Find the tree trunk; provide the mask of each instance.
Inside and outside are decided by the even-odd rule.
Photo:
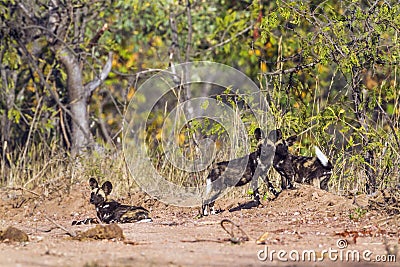
[[[73,155],[81,153],[83,149],[89,146],[93,140],[89,127],[89,121],[87,112],[88,94],[86,94],[84,85],[83,84],[82,69],[79,61],[68,48],[64,47],[58,54],[59,59],[65,67],[67,74],[67,87],[69,95],[69,106],[71,114],[72,129],[71,140],[72,146],[71,151]]]
[[[4,174],[0,178],[0,184],[1,182],[5,183],[7,179],[7,173],[6,169],[12,164],[7,156],[11,149],[12,142],[10,142],[11,134],[11,122],[8,116],[9,111],[13,108],[15,100],[15,86],[17,82],[17,71],[7,70],[0,63],[0,73],[2,82],[2,86],[5,93],[4,95],[4,99],[0,99],[4,102],[4,112],[0,118],[0,139],[1,143],[0,146],[1,150],[0,171]],[[11,84],[8,82],[10,79]]]

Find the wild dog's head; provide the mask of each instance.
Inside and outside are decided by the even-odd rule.
[[[275,143],[277,139],[277,134],[279,134],[280,133],[276,131],[278,130],[274,130],[269,133],[267,138],[265,138],[265,134],[264,133],[260,128],[256,128],[254,132],[255,139],[256,139],[258,143],[257,142],[258,155],[262,163],[263,162],[268,161],[272,161],[275,151]]]
[[[260,149],[264,147],[264,153],[270,152],[274,152],[274,160],[279,159],[283,159],[287,157],[289,153],[288,148],[294,144],[297,139],[297,135],[294,135],[286,139],[283,139],[282,130],[278,129],[270,131],[266,139],[263,132],[259,127],[254,132],[255,137],[258,142],[258,148],[260,151],[262,157],[263,150]]]
[[[92,191],[91,192],[90,202],[91,204],[98,205],[106,201],[112,190],[112,183],[108,181],[104,182],[100,188],[99,185],[96,179],[94,178],[90,178],[89,183]]]
[[[285,139],[283,139],[283,137],[282,133],[280,129],[278,129],[273,132],[275,133],[270,133],[272,139],[274,143],[276,148],[275,151],[275,159],[279,159],[279,160],[283,159],[287,157],[289,153],[289,149],[288,148],[293,145],[296,141],[297,139],[297,135],[290,136],[289,138]]]

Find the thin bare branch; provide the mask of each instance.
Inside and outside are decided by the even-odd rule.
[[[193,30],[192,25],[191,8],[191,4],[190,0],[187,0],[187,4],[186,8],[187,12],[188,28],[188,34],[187,38],[186,51],[185,62],[189,62],[190,57],[190,53],[192,42],[192,36]]]
[[[103,69],[97,78],[90,82],[85,85],[85,91],[87,95],[87,96],[104,82],[104,81],[108,76],[112,68],[113,53],[111,52],[109,52],[108,58],[106,63],[103,68]]]
[[[313,67],[319,63],[319,61],[317,61],[304,65],[299,65],[295,67],[287,69],[274,71],[275,72],[269,72],[263,73],[263,75],[268,76],[272,76],[285,74],[294,73],[304,69]]]
[[[230,42],[236,38],[244,34],[253,28],[254,25],[252,23],[251,25],[247,27],[241,31],[236,34],[236,35],[221,42],[213,46],[209,47],[206,51],[211,51]]]
[[[173,57],[176,55],[179,63],[180,61],[179,44],[179,40],[177,27],[176,22],[176,16],[174,12],[172,10],[170,13],[169,19],[170,25],[172,32],[172,37],[171,35],[172,43],[170,49],[170,58],[171,56]]]

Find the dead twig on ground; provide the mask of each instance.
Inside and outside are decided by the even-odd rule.
[[[66,234],[67,234],[72,237],[76,237],[78,235],[72,230],[70,230],[59,224],[52,219],[47,216],[45,216],[46,219],[62,230],[66,232]]]
[[[241,227],[230,220],[228,219],[223,219],[221,222],[221,226],[230,236],[230,240],[232,243],[236,243],[239,244],[246,241],[249,241],[250,239],[248,235],[246,233]],[[226,227],[227,223],[231,225],[231,229],[229,231]],[[235,235],[235,230],[239,230],[240,236]]]
[[[21,187],[7,187],[8,190],[16,190],[25,191],[30,193],[34,195],[39,197],[41,196],[40,194],[28,189]]]
[[[235,244],[239,244],[250,240],[249,236],[246,233],[241,227],[230,220],[228,219],[223,219],[220,223],[221,227],[228,233],[230,237],[221,239],[222,238],[214,239],[200,238],[196,238],[189,240],[181,240],[181,242],[191,243],[204,242],[208,242],[221,243],[230,242]],[[229,230],[227,227],[228,223],[229,225],[230,223],[231,227]],[[208,224],[210,224],[211,223],[209,221]]]
[[[181,240],[181,242],[191,243],[204,242],[209,242],[220,243],[224,243],[228,241],[231,241],[230,238],[218,239],[202,239],[196,238],[192,240]]]

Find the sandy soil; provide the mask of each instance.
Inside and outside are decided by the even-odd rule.
[[[89,190],[84,186],[76,184],[70,188],[62,187],[52,193],[40,189],[31,191],[12,189],[1,189],[0,194],[0,231],[12,225],[27,233],[29,237],[29,242],[10,242],[6,240],[0,243],[0,266],[270,266],[274,265],[283,266],[365,266],[383,264],[375,259],[388,259],[387,252],[396,254],[395,262],[384,262],[385,266],[398,266],[400,262],[400,255],[397,251],[400,241],[400,227],[399,216],[389,216],[385,213],[374,211],[364,212],[355,205],[351,199],[331,194],[309,186],[301,186],[297,189],[283,192],[277,199],[264,201],[262,206],[249,209],[229,210],[247,202],[250,198],[221,199],[215,205],[223,211],[217,215],[199,218],[199,209],[174,207],[152,200],[139,192],[121,202],[142,205],[151,211],[153,222],[149,223],[120,224],[126,240],[90,240],[82,241],[70,239],[65,230],[57,228],[51,220],[71,231],[78,232],[93,228],[93,225],[71,226],[73,220],[82,219],[95,216],[94,207],[88,204]],[[226,227],[233,231],[233,242],[247,235],[250,239],[239,244],[231,242],[229,234],[220,226],[223,219],[228,219],[240,227]],[[352,252],[360,253],[360,261],[352,260],[358,256]],[[371,262],[362,258],[365,252]],[[346,248],[337,248],[346,242]],[[278,259],[278,253],[281,249],[281,259]],[[300,260],[293,260],[298,255]],[[303,252],[306,259],[302,260]],[[324,250],[331,251],[331,255]],[[308,254],[312,259],[308,261]],[[317,260],[313,261],[314,254]]]

